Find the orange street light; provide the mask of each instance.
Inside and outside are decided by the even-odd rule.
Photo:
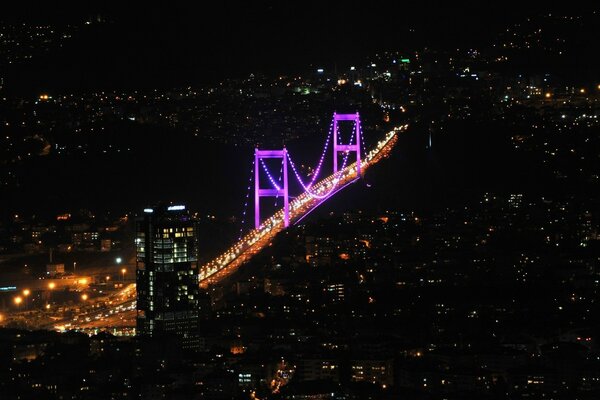
[[[84,301],[86,301],[88,299],[88,295],[84,293],[84,294],[81,295],[81,299]]]
[[[121,268],[122,277],[123,282],[125,277],[126,271],[126,269],[124,268],[122,270]]]
[[[51,282],[48,284],[48,288],[51,290],[53,290],[56,286],[57,285],[53,282]]]
[[[25,305],[27,309],[28,307],[28,301],[27,299],[31,292],[29,289],[24,289],[22,293],[25,298]]]
[[[14,302],[18,307],[22,302],[23,301],[22,297],[18,296],[14,298]]]

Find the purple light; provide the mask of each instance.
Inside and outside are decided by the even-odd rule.
[[[270,172],[267,167],[263,159],[261,158],[260,160],[262,167],[266,174],[274,189],[281,190],[280,186],[278,185]]]
[[[313,185],[320,173],[329,144],[329,143],[331,139],[333,127],[333,120],[330,125],[330,126],[327,138],[321,155],[316,169],[310,182],[307,186],[309,189]]]
[[[288,154],[286,149],[278,150],[263,150],[255,149],[255,160],[254,164],[255,180],[255,228],[259,229],[261,225],[260,222],[260,197],[267,197],[284,196],[284,202],[283,213],[284,215],[284,225],[285,227],[289,226],[289,206],[288,185],[287,162]],[[270,173],[263,160],[263,158],[281,158],[283,165],[283,188],[279,187]],[[275,189],[261,189],[260,185],[259,160],[271,183]]]
[[[334,134],[333,163],[334,169],[333,167],[334,174],[338,172],[338,163],[337,156],[338,152],[343,151],[347,152],[351,151],[356,153],[357,161],[356,160],[357,168],[357,175],[361,175],[361,165],[360,144],[361,140],[360,119],[359,113],[358,112],[354,114],[340,114],[334,113],[334,128],[333,130]],[[355,144],[352,144],[352,137],[348,145],[342,145],[338,144],[338,121],[354,121],[354,127],[356,130],[356,140]],[[354,129],[353,131],[353,137],[354,135]]]
[[[309,196],[316,199],[325,199],[331,195],[336,188],[341,178],[339,174],[336,177],[337,171],[334,174],[334,184],[330,190],[326,193],[321,195],[311,192],[310,185],[305,185],[297,170],[295,165],[292,160],[290,156],[288,156],[289,161],[293,171],[298,181]],[[350,150],[344,150],[345,153],[341,170],[345,170],[349,156]],[[356,129],[356,123],[355,123],[352,134],[348,143],[352,143]],[[337,145],[341,147],[343,145]],[[335,119],[335,113],[334,116]]]
[[[329,129],[327,138],[316,169],[314,171],[311,181],[307,184],[305,184],[298,171],[292,161],[290,156],[289,160],[292,167],[295,175],[298,181],[301,185],[305,191],[307,191],[310,195],[310,189],[313,185],[317,179],[320,174],[325,157],[331,140],[333,129],[334,124],[334,120],[332,119]]]
[[[281,180],[283,172],[283,162],[282,162],[279,173],[279,178],[277,180],[278,184],[281,184]],[[279,196],[276,196],[275,199],[274,206],[277,207],[278,200]]]

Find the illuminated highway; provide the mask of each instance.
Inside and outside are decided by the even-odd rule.
[[[136,288],[135,284],[129,284],[122,289],[108,296],[91,301],[87,307],[81,309],[79,313],[72,318],[67,320],[53,322],[48,328],[52,328],[59,331],[69,330],[88,331],[93,331],[99,328],[103,330],[121,330],[129,331],[135,326],[136,310]]]
[[[216,283],[234,271],[271,242],[274,236],[285,229],[284,214],[283,209],[277,212],[271,217],[265,220],[258,229],[253,230],[218,257],[201,267],[200,272],[200,283],[204,288]],[[356,163],[353,163],[313,185],[310,191],[306,191],[290,202],[289,209],[290,223],[296,223],[340,190],[359,179]],[[388,155],[398,140],[398,133],[406,130],[409,125],[402,125],[388,132],[366,156],[362,161],[360,167],[362,173]]]

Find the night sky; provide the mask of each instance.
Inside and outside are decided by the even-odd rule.
[[[312,66],[342,67],[381,50],[408,50],[431,46],[447,48],[476,46],[490,42],[506,25],[542,11],[530,3],[465,1],[461,2],[423,2],[355,1],[316,2],[236,1],[154,4],[150,2],[105,2],[93,4],[82,2],[66,6],[55,0],[37,5],[22,4],[3,14],[0,19],[10,23],[26,21],[44,23],[73,24],[100,16],[110,22],[91,27],[43,61],[8,70],[8,91],[71,90],[92,90],[100,88],[149,88],[206,83],[225,77],[244,76],[251,72],[281,73],[303,71]],[[563,8],[559,2],[546,2],[544,11]],[[578,8],[570,2],[571,12]]]

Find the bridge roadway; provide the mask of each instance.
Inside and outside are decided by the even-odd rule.
[[[200,285],[205,288],[218,282],[232,273],[270,243],[277,234],[285,229],[284,222],[283,210],[279,210],[271,217],[266,219],[258,229],[254,229],[222,254],[200,268]],[[356,163],[352,164],[313,185],[311,189],[311,194],[305,192],[294,199],[290,204],[290,223],[297,222],[337,192],[358,179]],[[393,129],[387,133],[367,155],[362,161],[361,166],[362,173],[388,155],[398,140],[398,133],[406,130],[409,125],[402,125]]]

